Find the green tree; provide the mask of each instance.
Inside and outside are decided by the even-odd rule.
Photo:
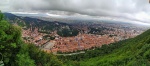
[[[16,62],[18,66],[23,66],[21,65],[26,66],[35,66],[34,60],[31,59],[29,55],[29,51],[28,53],[29,49],[27,45],[27,44],[22,44],[23,47],[20,49],[19,54],[18,52],[16,59],[17,57]]]
[[[29,54],[31,58],[31,59],[35,60],[35,64],[38,66],[62,66],[63,65],[62,62],[57,59],[57,57],[52,54],[48,53],[46,53],[43,51],[39,49],[39,48],[32,44],[28,44],[28,47],[30,51],[29,50]]]
[[[21,31],[20,33],[21,29],[19,27],[13,26],[9,24],[5,19],[4,21],[4,15],[3,17],[2,13],[0,13],[0,29],[1,27],[0,32],[0,51],[3,55],[4,57],[3,62],[4,60],[5,65],[13,65],[13,61],[15,64],[15,59],[16,55],[19,50],[18,49],[20,48],[21,38],[20,40],[21,36]]]

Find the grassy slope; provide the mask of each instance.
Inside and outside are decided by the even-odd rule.
[[[116,49],[110,54],[103,56],[101,56],[89,59],[84,61],[80,61],[80,65],[83,66],[109,66],[107,65],[112,66],[110,65],[115,66],[136,66],[134,65],[139,66],[150,66],[150,30],[147,31],[133,39],[129,40],[121,45],[123,45],[125,46],[123,46],[120,48]]]

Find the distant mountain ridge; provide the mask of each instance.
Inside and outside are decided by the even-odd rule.
[[[78,33],[80,31],[76,28],[75,28],[71,25],[66,23],[55,21],[45,21],[40,19],[28,17],[24,17],[13,15],[15,14],[8,13],[4,13],[5,17],[5,19],[9,21],[10,23],[19,25],[20,26],[26,29],[30,29],[29,28],[33,30],[36,28],[38,28],[38,31],[44,33],[51,33],[55,31],[61,31],[66,28],[70,31],[73,32],[73,33],[71,33],[68,35],[73,36],[74,36],[74,33],[75,31],[75,33],[77,32]],[[75,36],[76,35],[77,35],[76,33]],[[61,36],[61,33],[60,34]]]

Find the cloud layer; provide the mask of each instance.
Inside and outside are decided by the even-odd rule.
[[[81,14],[93,16],[103,16],[120,17],[125,18],[133,20],[137,20],[145,22],[149,22],[150,20],[150,5],[148,0],[1,0],[0,5],[0,10],[8,12],[17,11],[23,12],[21,11],[28,12],[34,12],[47,13],[51,13],[65,15],[70,15]]]

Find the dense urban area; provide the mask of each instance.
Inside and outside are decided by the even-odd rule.
[[[113,43],[130,38],[132,38],[140,34],[146,30],[147,30],[147,27],[142,27],[134,24],[126,23],[105,22],[96,22],[88,23],[84,22],[84,21],[79,23],[77,22],[67,23],[55,21],[50,22],[48,21],[44,21],[36,18],[22,17],[16,16],[12,14],[8,13],[5,13],[6,16],[12,24],[19,26],[22,26],[22,36],[23,40],[27,43],[32,43],[39,47],[45,51],[49,53],[51,52],[55,54],[59,52],[63,52],[61,53],[68,52],[76,52],[80,50],[84,50],[100,47],[105,44],[109,44]],[[13,18],[16,20],[10,19],[10,15],[14,17]]]

